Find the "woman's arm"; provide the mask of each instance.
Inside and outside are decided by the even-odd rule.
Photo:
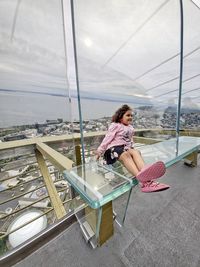
[[[119,128],[119,125],[116,123],[112,123],[109,128],[107,133],[102,142],[98,148],[97,150],[97,154],[99,157],[104,154],[105,150],[106,152],[107,147],[115,137],[116,134]]]

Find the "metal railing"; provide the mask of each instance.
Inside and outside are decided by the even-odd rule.
[[[62,220],[72,214],[74,210],[85,204],[77,195],[72,194],[70,186],[63,178],[62,173],[65,169],[71,169],[73,165],[79,165],[81,162],[81,156],[80,135],[76,134],[72,136],[54,136],[35,138],[24,140],[5,142],[0,143],[0,257],[5,260],[5,255],[21,249],[25,249],[25,244],[30,244],[26,248],[30,247],[31,241],[36,239],[32,237],[14,249],[9,242],[9,236],[32,223],[42,217],[46,216],[47,220],[46,228],[41,231],[45,233],[55,225],[55,226]],[[84,138],[84,142],[86,158],[91,157],[94,151],[100,143],[106,132],[95,132],[85,134]],[[9,227],[17,218],[26,212],[37,209],[42,212],[33,218],[22,223],[13,229]],[[153,130],[144,129],[146,130],[136,131],[135,142],[150,143],[158,142],[158,139],[146,138],[144,134]],[[152,131],[162,134],[173,134],[172,130],[157,129]],[[192,135],[192,132],[185,132],[185,135]],[[195,136],[197,133],[193,133]]]
[[[7,142],[0,143],[0,233],[0,251],[2,255],[11,251],[16,250],[9,242],[9,236],[32,223],[42,217],[46,216],[47,220],[46,230],[57,223],[81,205],[83,205],[83,201],[79,197],[72,194],[70,186],[63,178],[62,173],[64,169],[70,169],[73,165],[77,165],[81,163],[80,143],[80,138],[78,134],[73,136],[74,140],[72,140],[72,136],[55,136]],[[92,153],[93,147],[97,146],[103,137],[103,133],[96,135],[93,133],[88,135],[85,140],[88,156]],[[10,225],[26,212],[38,209],[42,213],[20,224],[14,228],[10,228]],[[23,242],[18,248],[24,246]],[[31,237],[26,243],[35,237]]]

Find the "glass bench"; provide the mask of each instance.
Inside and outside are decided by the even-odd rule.
[[[196,166],[197,164],[197,156],[198,150],[200,147],[200,137],[181,136],[181,137],[168,140],[157,143],[154,144],[141,147],[140,150],[144,159],[146,163],[151,163],[160,160],[164,162],[166,166],[167,167],[168,167],[181,160],[182,159],[188,158],[191,162],[192,165]]]
[[[128,195],[121,220],[117,222],[121,225],[123,225],[125,218],[131,192],[133,187],[137,185],[138,181],[132,177],[128,176],[128,172],[124,172],[124,167],[117,162],[117,165],[110,168],[97,163],[96,162],[86,164],[75,167],[70,171],[64,171],[64,176],[74,189],[87,204],[86,208],[77,213],[77,217],[86,240],[90,242],[93,247],[103,244],[109,237],[113,235],[113,200],[128,192]],[[146,163],[150,163],[161,160],[165,163],[166,167],[168,167],[186,157],[189,156],[191,161],[196,165],[197,163],[197,152],[200,146],[200,138],[196,137],[179,137],[154,144],[141,147],[140,150]]]
[[[125,218],[130,196],[131,194],[132,188],[138,184],[138,180],[129,178],[126,176],[114,171],[110,168],[102,165],[96,162],[93,162],[86,164],[75,167],[73,167],[71,171],[64,171],[63,174],[65,178],[71,185],[80,196],[88,205],[84,210],[82,210],[76,214],[82,230],[87,241],[91,243],[93,247],[103,244],[109,237],[113,235],[113,205],[112,201],[119,197],[127,192],[127,197],[125,206],[123,210],[123,215],[121,216],[121,220],[117,220],[118,224],[123,225]]]

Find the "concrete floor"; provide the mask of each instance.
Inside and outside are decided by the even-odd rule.
[[[171,188],[165,191],[154,193],[141,193],[138,188],[132,194],[130,201],[126,219],[125,225],[122,229],[115,225],[115,231],[114,236],[110,239],[101,247],[94,250],[85,242],[77,223],[74,224],[63,233],[16,265],[14,267],[69,267],[96,267],[100,266],[119,267],[129,266],[140,267],[200,267],[200,158],[198,161],[198,167],[194,168],[187,167],[181,162],[167,169],[166,175],[160,180],[171,185]]]

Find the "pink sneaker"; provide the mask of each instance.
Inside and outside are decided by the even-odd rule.
[[[143,183],[141,187],[141,191],[147,193],[160,191],[168,189],[170,186],[166,184],[160,183],[154,181],[151,181]]]
[[[161,161],[159,161],[152,164],[148,165],[146,165],[136,176],[136,177],[139,181],[144,182],[150,181],[158,178],[164,175],[166,171],[166,169],[165,164]]]

